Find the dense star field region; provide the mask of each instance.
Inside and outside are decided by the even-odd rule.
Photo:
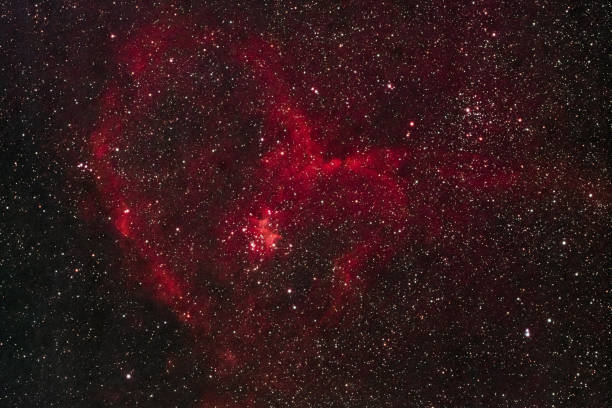
[[[609,41],[612,7],[605,2],[527,1],[154,1],[12,1],[0,3],[0,407],[185,407],[606,407],[612,398],[609,380],[611,228]]]

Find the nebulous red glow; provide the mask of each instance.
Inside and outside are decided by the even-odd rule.
[[[494,250],[481,244],[481,223],[495,222],[489,207],[499,202],[509,205],[538,197],[547,177],[540,170],[534,183],[529,175],[546,164],[505,160],[487,151],[420,145],[418,138],[427,121],[414,119],[414,108],[388,126],[398,137],[378,136],[379,128],[367,125],[368,106],[361,98],[350,104],[327,97],[327,104],[305,103],[325,95],[330,89],[300,82],[300,67],[307,66],[305,46],[293,48],[252,30],[222,28],[213,22],[176,19],[162,20],[139,29],[115,50],[116,71],[99,102],[99,121],[88,139],[97,183],[113,224],[126,245],[147,265],[132,265],[129,281],[142,283],[192,331],[199,345],[197,358],[211,365],[211,378],[202,378],[205,406],[231,406],[226,391],[241,386],[240,406],[255,406],[263,394],[293,395],[300,375],[316,389],[330,387],[318,362],[318,346],[328,333],[350,331],[368,293],[379,291],[381,282],[397,279],[399,266],[415,255],[415,247],[438,253],[444,261],[452,258],[447,277],[465,283],[496,263],[480,264],[474,259],[492,257]],[[381,81],[380,93],[399,92],[401,81]],[[395,331],[377,343],[382,351],[397,339]],[[358,95],[360,84],[347,82],[343,86]],[[455,254],[456,241],[470,249]],[[474,135],[492,131],[486,123]],[[464,137],[465,133],[449,127],[448,132]],[[367,380],[355,371],[355,382]],[[354,357],[342,355],[337,358],[344,362]],[[416,259],[413,268],[423,269]],[[343,45],[336,52],[349,52]],[[466,115],[478,114],[465,108]]]

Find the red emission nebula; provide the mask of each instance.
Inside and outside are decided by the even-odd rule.
[[[395,406],[414,389],[422,389],[432,379],[410,374],[428,355],[413,355],[411,343],[423,344],[432,327],[454,327],[452,336],[466,336],[478,329],[478,316],[501,320],[517,310],[513,300],[521,294],[508,280],[511,275],[533,272],[528,241],[509,227],[519,216],[528,219],[561,194],[583,203],[591,192],[605,191],[604,185],[581,168],[538,153],[538,132],[546,132],[546,123],[529,123],[529,110],[544,102],[528,99],[537,82],[519,87],[509,81],[496,81],[496,103],[486,94],[492,82],[469,82],[469,76],[433,52],[417,47],[405,51],[415,66],[401,66],[392,54],[380,56],[376,47],[364,47],[357,56],[344,41],[319,45],[316,51],[297,34],[286,42],[237,20],[227,23],[205,16],[179,17],[164,17],[133,30],[128,36],[113,35],[112,73],[99,99],[97,122],[88,137],[89,161],[99,193],[125,253],[123,286],[143,288],[160,306],[169,309],[194,338],[190,356],[174,356],[170,364],[198,364],[209,368],[199,381],[201,406],[275,406],[273,401],[315,400],[333,407],[335,395],[372,402],[372,406]],[[321,56],[339,61],[341,73],[311,75]],[[390,397],[371,391],[370,381],[388,376]],[[421,76],[431,93],[417,95],[409,83],[410,76]],[[509,321],[506,328],[520,339],[527,322]],[[363,77],[378,84],[376,89],[364,88]],[[466,300],[476,297],[483,301],[480,308]],[[437,353],[435,343],[425,349]],[[380,57],[383,67],[372,65]]]

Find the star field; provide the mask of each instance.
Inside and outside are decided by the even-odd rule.
[[[0,406],[13,407],[603,407],[610,402],[608,375],[611,186],[609,173],[610,99],[606,31],[612,10],[605,4],[553,2],[284,2],[162,1],[149,3],[72,1],[14,2],[8,2],[0,17],[1,84],[0,311],[4,323],[0,333]]]

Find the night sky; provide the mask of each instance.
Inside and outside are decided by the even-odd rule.
[[[612,398],[609,380],[611,233],[610,126],[610,34],[612,7],[605,2],[527,1],[207,1],[8,1],[0,9],[0,407],[351,407],[606,407]]]

